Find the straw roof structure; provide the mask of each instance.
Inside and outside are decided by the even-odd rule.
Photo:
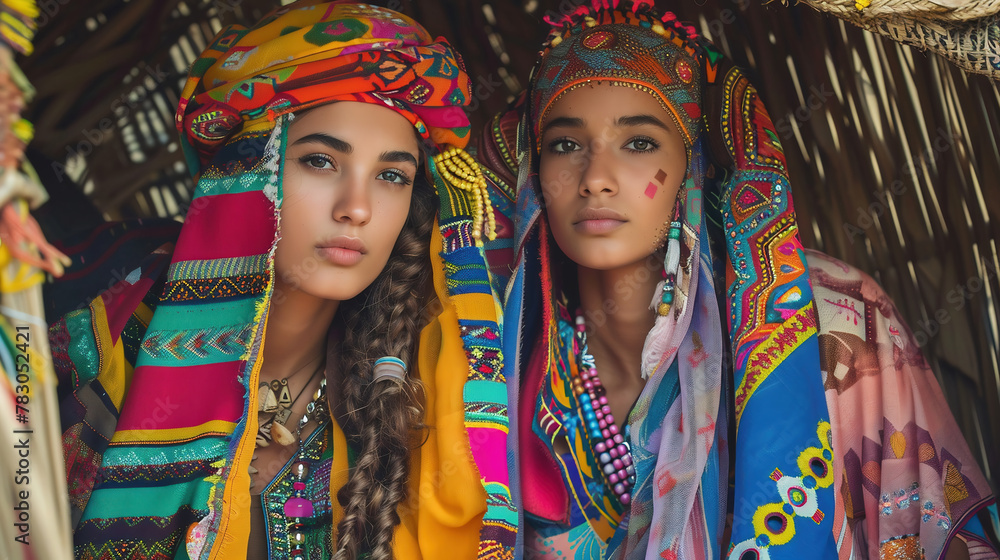
[[[763,4],[760,0],[696,0],[661,4],[693,24],[750,73],[772,115],[787,156],[804,243],[855,265],[879,279],[907,320],[939,378],[945,394],[973,450],[995,487],[1000,475],[1000,328],[1000,89],[988,76],[967,73],[942,58],[902,45],[804,5]],[[187,67],[223,24],[253,22],[276,4],[259,0],[95,0],[83,2],[54,1],[43,3],[35,54],[21,62],[38,93],[28,118],[36,124],[35,162],[51,193],[82,189],[103,216],[111,219],[150,216],[182,218],[193,187],[177,143],[172,117]],[[474,82],[473,125],[482,125],[523,87],[543,35],[542,15],[581,4],[579,0],[390,0],[373,2],[411,14],[436,34],[447,36],[464,55]]]

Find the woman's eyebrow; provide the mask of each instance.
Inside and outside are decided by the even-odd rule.
[[[292,145],[304,143],[309,143],[313,142],[322,144],[342,153],[349,154],[353,152],[353,146],[347,142],[324,133],[314,133],[302,137],[294,141]]]
[[[645,114],[640,115],[623,116],[616,119],[615,124],[618,127],[624,127],[646,125],[651,125],[659,127],[669,132],[674,130],[659,119],[651,115]]]
[[[582,118],[570,117],[557,117],[546,123],[541,132],[540,136],[544,136],[547,130],[554,127],[575,128],[582,128],[586,125]]]
[[[379,161],[385,163],[411,163],[414,167],[419,167],[416,157],[412,153],[402,150],[396,150],[394,151],[383,152],[379,157]]]

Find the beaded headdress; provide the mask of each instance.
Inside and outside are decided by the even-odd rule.
[[[648,3],[638,3],[634,11],[603,10],[567,16],[549,34],[539,62],[532,75],[530,123],[537,135],[548,111],[563,94],[585,85],[600,82],[637,89],[652,95],[672,118],[680,131],[686,145],[689,150],[702,129],[700,108],[702,72],[693,28],[681,25],[673,14],[657,16]]]

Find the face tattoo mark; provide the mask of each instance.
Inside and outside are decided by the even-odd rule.
[[[648,198],[653,199],[658,190],[658,188],[654,183],[650,182],[647,187],[644,193]],[[664,184],[667,174],[664,170],[659,169],[654,178],[660,185]]]

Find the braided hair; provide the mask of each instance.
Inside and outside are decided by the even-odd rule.
[[[339,393],[342,426],[349,444],[359,451],[348,481],[337,493],[337,499],[343,508],[343,516],[337,528],[336,560],[353,560],[364,554],[372,560],[392,559],[391,545],[395,527],[401,522],[396,508],[406,499],[410,451],[417,445],[424,428],[421,383],[408,373],[402,380],[385,379],[372,383],[372,363],[381,356],[395,356],[410,364],[414,357],[431,275],[428,248],[435,215],[436,195],[422,173],[417,173],[408,216],[384,270],[364,292],[342,304],[340,324],[344,332],[339,354],[341,371]],[[328,372],[328,385],[334,386]]]

